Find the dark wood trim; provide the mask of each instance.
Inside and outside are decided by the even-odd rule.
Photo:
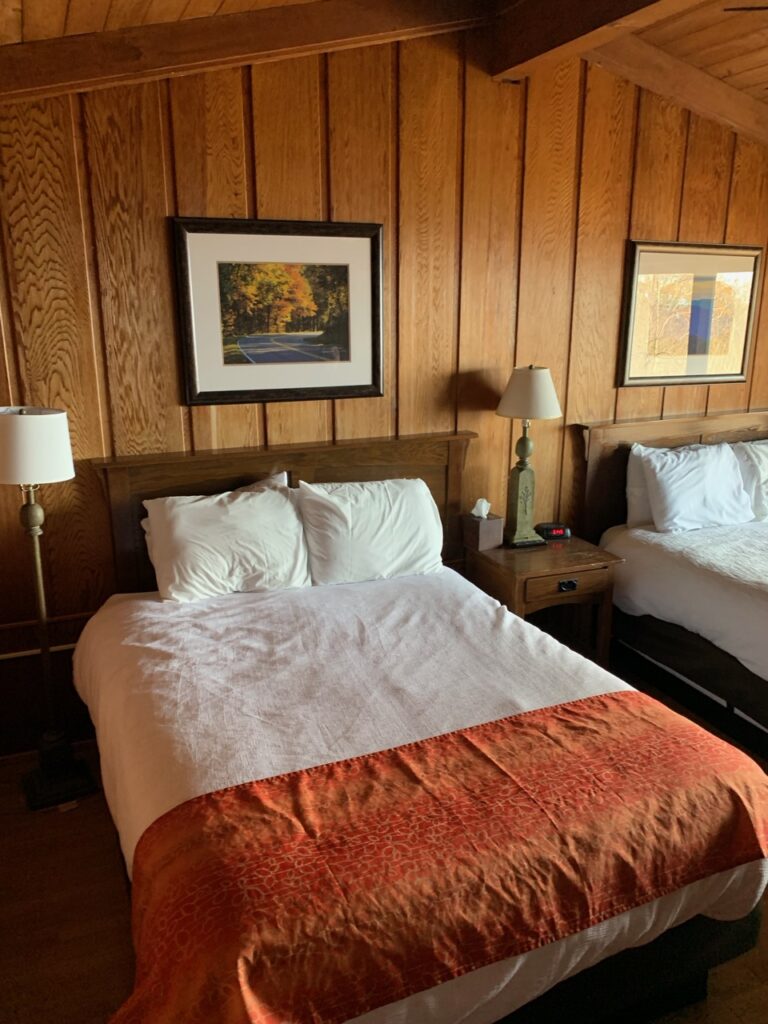
[[[0,47],[0,102],[88,90],[184,74],[450,32],[475,27],[486,21],[489,13],[472,0],[389,0],[384,4],[362,4],[357,0],[318,0],[314,3],[260,10],[9,45]]]
[[[490,59],[489,70],[496,79],[518,80],[528,75],[539,65],[546,62],[558,62],[603,45],[624,34],[644,29],[662,19],[679,14],[700,5],[701,0],[589,0],[550,0],[546,3],[536,0],[520,0],[509,4],[487,28],[481,30]]]
[[[287,471],[292,486],[300,481],[319,482],[386,479],[396,477],[420,477],[428,483],[444,523],[444,561],[457,564],[462,558],[460,519],[462,474],[468,443],[477,434],[467,431],[445,434],[432,434],[200,452],[166,453],[96,460],[92,463],[103,472],[111,514],[118,590],[130,592],[154,590],[156,586],[140,523],[143,514],[143,499],[172,495],[209,494],[233,489],[278,471]]]

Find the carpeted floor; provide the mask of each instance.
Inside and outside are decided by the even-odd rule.
[[[128,890],[116,837],[102,794],[91,796],[69,811],[27,812],[20,793],[18,780],[33,762],[28,755],[0,760],[0,1024],[103,1024],[130,991],[133,967],[130,934]],[[663,1024],[768,1024],[768,901],[767,897],[760,948],[712,972],[709,1001],[663,1018]],[[94,750],[87,757],[95,761]]]

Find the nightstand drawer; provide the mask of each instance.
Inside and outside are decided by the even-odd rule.
[[[603,590],[609,585],[611,570],[607,567],[585,571],[566,572],[561,576],[534,577],[527,580],[525,586],[525,602],[535,602],[552,598],[556,598],[562,601],[572,595],[580,595],[598,592]]]

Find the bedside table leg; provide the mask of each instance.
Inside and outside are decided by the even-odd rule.
[[[608,669],[609,663],[612,617],[612,587],[608,587],[604,592],[598,606],[597,615],[596,660],[601,666]]]

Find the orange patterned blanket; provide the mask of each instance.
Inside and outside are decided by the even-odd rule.
[[[360,757],[222,790],[188,801],[161,817],[145,832],[137,848],[134,882],[134,937],[137,950],[136,988],[112,1024],[243,1024],[335,1024],[477,968],[554,941],[712,874],[768,855],[768,778],[748,757],[638,692],[628,691],[563,704]]]

